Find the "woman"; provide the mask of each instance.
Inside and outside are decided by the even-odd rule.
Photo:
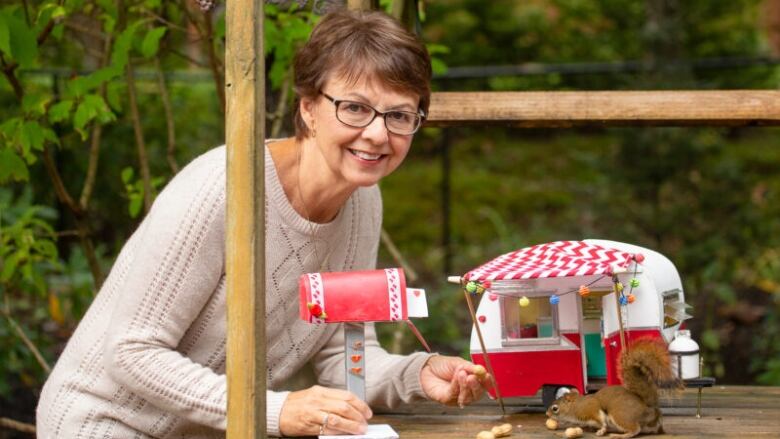
[[[266,143],[266,286],[267,378],[267,425],[269,434],[291,436],[364,432],[372,413],[368,405],[344,390],[342,325],[311,325],[298,319],[297,279],[304,272],[374,269],[383,212],[377,183],[401,164],[429,105],[431,64],[423,44],[384,14],[341,11],[324,17],[295,59],[295,87],[298,99],[295,137]],[[222,437],[226,426],[224,234],[225,222],[225,147],[213,150],[194,160],[171,181],[120,254],[108,278],[65,349],[41,394],[37,418],[39,437],[190,438]],[[428,398],[446,404],[467,404],[482,397],[484,384],[475,377],[472,364],[460,358],[417,353],[409,356],[390,355],[379,347],[372,325],[367,328],[367,403],[380,408]],[[320,385],[293,392],[283,391],[286,381],[310,364]]]

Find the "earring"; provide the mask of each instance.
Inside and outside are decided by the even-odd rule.
[[[311,130],[311,134],[313,138],[316,138],[317,132],[316,133],[316,128],[312,127]]]

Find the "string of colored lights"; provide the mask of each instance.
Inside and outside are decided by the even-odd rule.
[[[629,283],[630,288],[628,294],[624,294],[624,288],[617,276],[612,276],[612,280],[615,285],[616,289],[620,294],[619,301],[622,306],[626,306],[635,301],[635,297],[633,293],[633,289],[639,286],[639,281],[636,277],[638,270],[638,264],[635,262],[632,277]],[[486,292],[501,297],[516,297],[515,295],[498,292],[491,290],[492,285],[491,281],[487,280],[482,282],[476,281],[470,281],[464,284],[464,288],[467,293],[474,295],[480,295]],[[549,300],[550,304],[557,305],[560,301],[560,297],[576,292],[585,297],[590,294],[590,286],[611,275],[605,274],[586,284],[581,285],[577,288],[557,294],[550,295]],[[523,307],[527,306],[530,302],[526,296],[523,296],[518,299],[519,306]]]

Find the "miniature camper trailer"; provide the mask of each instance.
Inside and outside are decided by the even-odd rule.
[[[668,344],[683,321],[688,318],[681,281],[673,264],[661,254],[638,246],[603,240],[563,241],[537,245],[503,255],[470,271],[463,276],[449,279],[462,285],[470,293],[480,293],[481,299],[475,313],[470,346],[472,362],[486,366],[485,354],[492,366],[500,397],[534,396],[541,388],[545,406],[555,398],[558,389],[573,387],[584,393],[590,381],[618,384],[617,360],[623,346],[640,337],[661,338]]]

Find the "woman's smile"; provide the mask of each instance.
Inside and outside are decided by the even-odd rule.
[[[388,155],[382,154],[370,153],[362,151],[355,149],[348,149],[348,151],[362,163],[369,164],[374,164],[378,163]]]

